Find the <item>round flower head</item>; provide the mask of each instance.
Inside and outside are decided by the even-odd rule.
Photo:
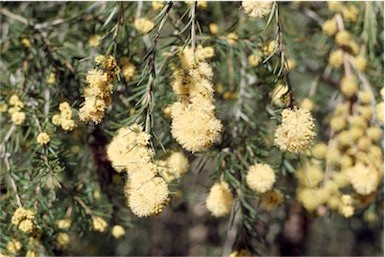
[[[112,230],[112,234],[114,238],[118,239],[123,236],[125,235],[125,231],[123,227],[119,225],[114,225],[116,226],[113,226]]]
[[[58,227],[58,228],[63,229],[67,229],[71,227],[71,223],[72,223],[71,219],[67,218],[59,220],[56,223]]]
[[[129,182],[128,199],[128,204],[131,210],[136,216],[141,217],[153,216],[158,214],[162,212],[164,206],[167,205],[168,201],[169,192],[165,180],[159,177],[156,177],[138,186],[133,179]]]
[[[275,134],[274,143],[279,147],[281,151],[286,151],[295,153],[299,153],[304,151],[308,149],[311,145],[316,134],[314,129],[315,129],[313,118],[310,112],[305,109],[300,108],[298,109],[292,109],[294,110],[287,109],[283,110],[282,115],[282,121],[281,125],[276,128]]]
[[[338,30],[337,24],[335,20],[333,18],[332,20],[328,20],[323,23],[322,26],[322,31],[327,35],[331,36],[335,34]]]
[[[324,159],[326,155],[328,148],[328,146],[324,143],[320,142],[315,145],[314,146],[312,149],[312,156],[315,158],[320,159]]]
[[[360,163],[359,163],[354,166],[354,167],[350,169],[348,174],[349,176],[350,183],[351,183],[354,190],[359,194],[363,195],[367,195],[372,193],[376,190],[380,180],[378,173],[375,170]]]
[[[57,234],[56,240],[60,247],[61,245],[62,247],[68,245],[69,241],[70,243],[70,238],[68,234],[66,233],[61,232]]]
[[[26,117],[25,118],[25,114],[26,113],[22,112],[17,111],[17,112],[12,113],[12,118],[11,116],[12,122],[16,125],[20,125],[24,122]]]
[[[26,220],[21,221],[18,228],[23,232],[28,234],[33,232],[34,228],[34,225],[32,221],[28,219],[24,219]]]
[[[208,196],[206,200],[206,206],[209,211],[216,217],[222,217],[230,213],[230,212],[232,208],[234,199],[230,189],[229,188],[228,184],[225,182],[216,182],[211,188]]]
[[[272,189],[274,183],[276,179],[275,174],[271,167],[269,166],[270,165],[257,163],[249,167],[246,179],[246,182],[249,188],[258,193],[263,193],[271,189]]]
[[[342,65],[343,61],[343,50],[342,52],[341,48],[330,53],[328,61],[330,65],[336,68],[338,68]]]
[[[242,6],[244,9],[246,14],[247,14],[251,17],[256,18],[260,18],[265,16],[269,14],[271,10],[272,6],[272,2],[270,1],[242,1]]]
[[[17,209],[16,210],[13,215],[11,220],[12,224],[17,225],[19,225],[20,222],[25,219],[27,214],[26,215],[26,210],[23,208],[21,207]]]
[[[154,23],[151,21],[145,18],[139,18],[135,20],[134,23],[135,28],[142,34],[146,34],[151,31],[154,27]]]
[[[221,121],[217,119],[214,114],[214,106],[209,99],[202,96],[197,96],[192,99],[191,98],[192,104],[185,105],[179,102],[174,103],[171,108],[172,120],[171,133],[178,143],[187,150],[193,152],[197,152],[205,150],[218,140],[222,127]]]
[[[40,133],[39,134],[37,137],[37,142],[42,145],[44,144],[44,145],[48,144],[48,143],[50,140],[50,138],[48,134],[44,132]]]

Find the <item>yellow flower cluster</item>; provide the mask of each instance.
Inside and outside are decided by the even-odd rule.
[[[122,73],[124,77],[127,82],[132,81],[135,76],[135,73],[136,69],[135,65],[131,63],[127,57],[122,57],[120,60],[121,70],[122,68]]]
[[[70,228],[71,227],[71,223],[72,223],[71,219],[67,218],[63,219],[61,219],[57,221],[56,220],[56,225],[57,225],[59,229],[61,229],[65,230]]]
[[[159,172],[162,176],[168,183],[176,179],[178,179],[182,176],[187,172],[189,168],[189,164],[188,160],[182,152],[173,152],[166,158],[167,159],[155,161],[158,166]]]
[[[8,113],[11,114],[11,118],[13,123],[16,125],[20,125],[24,122],[26,117],[24,112],[22,112],[23,107],[24,109],[24,105],[23,103],[20,99],[18,95],[12,95],[9,100],[9,105],[12,106],[8,109]]]
[[[344,4],[344,2],[330,1],[327,2],[328,6],[328,9],[333,12],[337,12],[342,13],[343,17],[346,21],[354,22],[358,20],[357,19],[359,15],[359,9],[354,5],[353,4],[349,5]]]
[[[246,14],[247,14],[251,17],[255,18],[259,18],[263,17],[267,15],[271,12],[272,6],[272,2],[270,1],[242,1],[242,6],[244,9]]]
[[[342,64],[344,60],[344,54],[352,56],[352,62],[358,71],[362,71],[366,68],[367,62],[366,58],[363,54],[357,55],[359,51],[359,47],[357,43],[354,39],[352,34],[348,31],[344,29],[338,30],[337,22],[333,19],[325,22],[322,26],[323,32],[328,35],[331,36],[335,35],[335,42],[340,48],[331,52],[329,56],[329,64],[335,68],[339,68]],[[352,13],[358,13],[358,9],[354,6],[345,7],[341,6],[341,7],[335,9],[339,12],[343,10],[351,10]],[[344,15],[345,18],[350,15]]]
[[[275,40],[272,40],[268,42],[263,46],[263,53],[265,56],[269,56],[270,55],[274,52],[275,52],[277,48]]]
[[[10,254],[15,255],[19,252],[22,247],[22,245],[18,240],[14,239],[13,239],[7,243],[7,250]]]
[[[154,152],[148,147],[150,135],[144,131],[140,125],[135,124],[128,127],[122,127],[107,148],[107,155],[113,166],[118,172],[125,170],[129,176],[125,189],[125,193],[128,199],[128,204],[132,212],[139,217],[143,217],[155,215],[161,213],[163,208],[168,202],[169,191],[165,180],[157,175],[158,171],[158,167],[153,161]]]
[[[114,169],[119,172],[125,170],[129,172],[135,172],[139,167],[140,169],[150,163],[152,158],[154,154],[152,150],[148,148],[150,136],[149,134],[142,131],[144,129],[140,126],[135,124],[129,127],[124,127],[120,128],[107,148],[107,155],[112,164]]]
[[[56,80],[55,75],[52,71],[49,75],[48,81],[47,79],[48,84],[53,85],[54,84]]]
[[[17,209],[16,210],[13,215],[11,221],[14,225],[18,226],[18,229],[25,233],[29,234],[32,233],[35,227],[34,220],[35,222],[35,213],[31,210],[25,210],[25,209],[21,207]]]
[[[255,164],[249,167],[248,170],[246,178],[246,182],[249,188],[256,192],[257,193],[264,193],[273,188],[273,185],[276,179],[275,174],[272,168],[268,165],[267,164],[255,163]]]
[[[219,28],[218,24],[214,23],[210,23],[209,25],[209,29],[211,34],[215,35],[219,33]]]
[[[92,216],[92,220],[93,228],[95,231],[104,232],[107,227],[107,223],[103,218],[96,216]]]
[[[330,65],[336,68],[342,67],[341,66],[343,62],[343,56],[344,52],[340,49],[338,49],[330,53],[328,61]]]
[[[173,90],[178,97],[178,101],[171,106],[171,113],[172,119],[171,132],[173,136],[179,144],[188,151],[195,152],[203,151],[211,146],[219,138],[222,128],[222,124],[215,116],[215,106],[213,103],[213,96],[214,90],[212,82],[213,74],[212,68],[204,60],[213,56],[212,51],[198,47],[199,55],[199,61],[195,54],[190,48],[185,48],[180,54],[181,69],[174,69],[172,86]]]
[[[300,108],[296,108],[292,110],[288,109],[284,109],[282,112],[282,121],[281,125],[276,128],[274,139],[274,143],[279,147],[281,151],[287,151],[295,153],[303,152],[308,149],[311,145],[316,134],[315,129],[314,121],[312,115],[308,110]]]
[[[158,11],[162,9],[164,7],[165,3],[166,2],[160,1],[152,1],[152,9],[156,11]]]
[[[331,36],[335,34],[338,30],[337,23],[335,19],[325,21],[322,25],[322,31],[327,35]]]
[[[56,241],[60,247],[64,247],[69,244],[70,240],[70,238],[68,234],[68,233],[63,232],[59,232],[56,237]]]
[[[358,83],[357,79],[353,76],[348,76],[350,77],[343,77],[340,82],[340,88],[342,93],[348,98],[349,98],[355,95],[358,89]]]
[[[49,143],[50,139],[49,135],[45,132],[42,132],[38,134],[37,138],[37,142],[42,145],[45,145]]]
[[[233,205],[234,198],[229,186],[226,182],[216,182],[211,188],[208,196],[206,200],[206,206],[213,216],[218,217],[222,217],[230,213],[231,210]]]
[[[108,56],[100,55],[95,57],[95,63],[100,67],[98,68],[89,70],[86,79],[89,85],[84,91],[85,101],[79,111],[79,117],[81,121],[89,122],[100,123],[104,116],[105,112],[109,105],[111,101],[111,95],[113,90],[113,86],[111,83],[115,76],[120,72],[120,68],[118,66],[114,57],[110,55]]]
[[[301,103],[300,107],[304,109],[308,109],[306,110],[312,111],[314,109],[314,105],[313,101],[309,98],[305,98]]]
[[[119,225],[114,225],[112,229],[112,232],[111,232],[114,238],[118,239],[125,235],[125,231],[123,227]]]
[[[351,217],[354,213],[356,207],[364,207],[374,200],[373,196],[382,180],[383,174],[383,153],[381,147],[378,146],[383,135],[383,131],[373,123],[371,123],[374,114],[371,102],[374,100],[372,94],[368,91],[357,91],[358,98],[353,104],[347,101],[337,105],[330,121],[330,126],[335,135],[330,141],[328,146],[323,143],[316,144],[311,151],[313,159],[308,163],[305,163],[297,172],[297,177],[300,185],[297,191],[297,198],[303,205],[307,209],[311,211],[315,210],[320,206],[325,205],[331,209],[345,217]],[[350,187],[356,192],[355,197],[348,195],[344,195],[342,191]],[[323,163],[327,163],[329,175],[323,174]]]
[[[145,18],[139,18],[134,21],[134,27],[142,34],[146,34],[150,32],[154,27],[154,23],[151,21]]]
[[[88,42],[88,43],[90,47],[95,47],[99,46],[101,40],[101,36],[97,34],[92,35],[89,39]]]
[[[73,119],[72,118],[72,110],[68,102],[61,102],[59,106],[60,114],[55,114],[53,115],[51,120],[54,125],[57,126],[61,125],[62,129],[66,130],[67,131],[71,131],[74,129],[75,125],[75,123]]]
[[[262,53],[260,52],[256,52],[252,54],[248,57],[248,62],[251,67],[256,67],[260,64],[262,56]]]

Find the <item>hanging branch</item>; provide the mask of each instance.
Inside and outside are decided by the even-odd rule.
[[[155,68],[156,60],[156,49],[159,39],[161,30],[162,30],[169,15],[169,13],[173,5],[173,2],[169,2],[167,5],[167,8],[158,28],[157,32],[153,39],[153,44],[151,48],[148,52],[145,57],[145,59],[148,59],[150,55],[151,56],[150,65],[149,77],[147,85],[147,91],[144,97],[144,98],[146,105],[146,109],[145,130],[148,134],[150,130],[151,115],[153,107],[152,103],[153,99],[152,97],[153,91],[154,82],[156,78],[156,66]]]

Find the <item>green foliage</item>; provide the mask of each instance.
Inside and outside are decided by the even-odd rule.
[[[335,15],[324,2],[274,2],[269,14],[262,19],[246,16],[240,2],[208,2],[206,8],[197,2],[187,3],[169,1],[159,10],[152,9],[151,2],[1,2],[0,7],[2,37],[0,41],[0,105],[8,104],[11,95],[18,95],[24,104],[25,122],[16,126],[7,110],[1,113],[0,144],[1,169],[0,254],[10,254],[7,244],[14,238],[23,244],[19,254],[62,255],[217,255],[229,255],[232,251],[246,249],[254,255],[326,255],[331,254],[358,255],[363,254],[376,255],[383,252],[381,237],[383,213],[383,181],[369,202],[356,212],[352,220],[342,218],[333,212],[322,213],[322,208],[308,214],[296,198],[298,189],[297,172],[311,156],[310,150],[304,154],[282,153],[274,144],[274,130],[280,122],[282,109],[300,106],[303,99],[310,98],[314,104],[313,114],[318,132],[316,141],[328,143],[332,139],[329,121],[336,107],[341,103],[340,80],[346,70],[332,68],[328,61],[329,52],[338,48],[333,38],[322,33],[322,23]],[[114,172],[106,154],[106,148],[118,129],[135,123],[141,124],[151,136],[151,145],[157,159],[166,156],[170,150],[184,152],[192,165],[186,176],[169,184],[171,202],[162,215],[145,219],[136,218],[129,210],[124,192],[128,174]],[[200,153],[188,153],[172,138],[170,118],[165,111],[177,98],[172,90],[173,65],[178,67],[181,50],[199,45],[214,47],[215,55],[209,62],[214,71],[216,115],[224,126],[221,137],[215,145]],[[357,76],[366,80],[375,97],[373,104],[383,101],[379,93],[383,86],[383,5],[379,2],[356,2],[343,5],[355,5],[359,11],[357,21],[345,21],[345,29],[351,33],[368,62],[366,70]],[[121,58],[126,57],[135,67],[135,75],[129,79],[121,72],[113,82],[112,101],[101,124],[85,124],[78,119],[78,111],[83,101],[87,71],[94,67],[94,57],[100,54],[114,56],[122,69]],[[261,196],[247,187],[246,178],[249,166],[257,162],[269,164],[274,170],[277,178],[274,188],[283,194],[284,203],[269,212],[261,207]],[[230,215],[226,218],[214,219],[205,208],[204,202],[210,187],[219,180],[228,182],[235,199]],[[325,250],[311,247],[335,232],[325,230],[321,224],[337,224],[330,229],[338,232],[341,237],[347,233],[357,245],[352,248],[343,245],[344,253],[336,248]],[[23,233],[10,221],[18,206],[36,212],[36,228],[32,234]],[[52,123],[52,117],[59,112],[59,104],[65,101],[70,103],[76,125],[73,131],[67,131]],[[141,16],[153,21],[155,27],[147,34],[140,34],[133,22]],[[272,104],[273,92],[276,85],[288,85],[288,91],[279,100],[284,103],[279,106]],[[92,217],[102,217],[109,224],[103,233],[94,231]],[[116,240],[110,233],[114,224],[125,227],[126,235]],[[64,247],[57,239],[60,232],[69,233],[70,243]],[[69,230],[58,227],[58,220],[70,218],[73,224]],[[43,131],[51,136],[48,144],[38,144],[37,137]],[[259,65],[253,67],[247,59],[252,53],[261,57]],[[369,244],[359,240],[364,233],[374,238]],[[219,25],[219,33],[210,33],[210,23]],[[40,241],[38,248],[29,242],[31,237]],[[266,51],[269,42],[275,42],[273,51]],[[383,139],[383,122],[373,122],[381,130]],[[300,230],[298,240],[289,229]],[[289,68],[289,62],[294,60],[297,68]],[[297,217],[304,226],[292,223]],[[317,237],[318,230],[325,234],[321,239]],[[376,143],[383,153],[383,142]],[[231,33],[236,34],[237,39],[231,41]],[[355,194],[351,189],[346,194]]]

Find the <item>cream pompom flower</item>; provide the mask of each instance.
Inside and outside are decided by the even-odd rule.
[[[205,97],[199,95],[191,99],[192,103],[186,105],[183,103],[177,102],[173,104],[171,113],[172,117],[172,125],[171,132],[176,141],[180,144],[187,150],[193,152],[198,152],[206,149],[219,139],[220,133],[222,130],[222,126],[221,121],[216,118],[214,114],[214,105],[212,105],[211,100]]]
[[[273,170],[269,165],[257,163],[249,167],[246,179],[246,182],[249,188],[258,193],[264,193],[269,190],[272,189],[274,183],[276,179],[275,174]]]
[[[206,200],[206,206],[209,211],[216,217],[222,217],[226,215],[231,211],[233,204],[234,198],[232,194],[228,184],[225,182],[216,182],[211,188],[208,196]]]
[[[265,16],[269,14],[271,10],[272,6],[272,2],[270,1],[242,1],[242,6],[244,9],[246,14],[247,14],[251,17],[256,18],[260,18]]]
[[[145,34],[146,34],[151,31],[154,27],[154,23],[151,21],[145,18],[139,18],[134,21],[134,26],[140,33]]]
[[[312,144],[314,138],[316,134],[315,129],[314,121],[310,111],[301,108],[297,108],[292,110],[288,109],[283,110],[282,115],[282,121],[281,125],[276,128],[275,134],[274,143],[279,147],[281,151],[286,151],[295,153],[299,153],[304,151],[308,149]]]
[[[113,232],[111,232],[114,238],[118,239],[123,236],[125,235],[125,231],[123,227],[119,225],[115,225],[114,227],[113,225],[112,231]]]
[[[43,132],[41,132],[37,137],[37,142],[42,145],[45,145],[49,143],[50,139],[49,135],[47,133]]]
[[[378,173],[376,170],[366,166],[360,163],[357,163],[353,168],[349,169],[348,174],[349,180],[354,190],[359,194],[363,195],[367,195],[372,193],[376,190],[378,185],[380,181],[380,178]]]
[[[164,206],[168,204],[169,197],[169,193],[167,185],[164,179],[159,177],[155,177],[143,183],[137,182],[136,179],[131,179],[128,185],[128,204],[131,210],[136,216],[140,217],[144,217],[153,216],[158,214],[162,212]]]

